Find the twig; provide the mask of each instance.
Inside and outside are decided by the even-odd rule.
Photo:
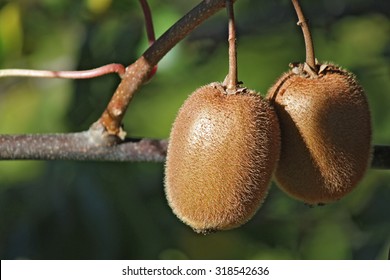
[[[121,128],[123,118],[126,112],[128,106],[132,99],[134,94],[148,78],[154,66],[179,42],[188,34],[209,17],[221,9],[225,7],[225,0],[204,0],[184,16],[169,29],[135,62],[127,68],[122,81],[117,88],[107,107],[98,121],[105,127],[106,131],[110,134],[120,136],[124,134]]]
[[[149,43],[149,45],[152,45],[155,41],[155,34],[154,29],[152,16],[150,8],[147,1],[145,0],[139,0],[142,8],[145,20],[145,23],[147,35]]]
[[[125,67],[122,65],[113,63],[96,68],[88,70],[76,71],[59,71],[41,70],[19,69],[0,69],[0,78],[3,77],[20,76],[18,77],[52,78],[80,79],[87,79],[97,77],[108,74],[113,73],[118,73],[121,77],[125,72]]]
[[[308,21],[306,20],[298,0],[292,0],[292,3],[298,17],[298,21],[297,25],[301,27],[304,37],[306,52],[306,63],[315,73],[317,72],[315,60],[315,54],[314,47],[311,34],[308,23]]]
[[[147,1],[148,0],[139,0],[142,8],[145,20],[146,31],[148,39],[149,45],[150,46],[156,41],[154,28],[152,15],[151,10]],[[157,70],[157,65],[155,65],[152,70],[149,74],[147,79],[149,80],[156,74]]]

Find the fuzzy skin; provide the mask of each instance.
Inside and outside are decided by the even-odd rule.
[[[371,156],[371,125],[369,108],[364,91],[353,75],[331,64],[329,68],[315,78],[303,77],[291,72],[284,74],[268,92],[267,97],[275,99],[275,108],[279,117],[282,142],[280,160],[275,175],[279,187],[292,196],[309,204],[319,204],[332,202],[341,198],[354,189],[363,176],[368,166]]]
[[[239,226],[249,220],[260,206],[268,192],[268,187],[277,162],[280,150],[280,133],[276,114],[268,102],[252,91],[246,90],[241,93],[227,95],[220,83],[213,83],[197,89],[185,102],[181,108],[171,130],[168,148],[165,175],[165,189],[167,200],[173,211],[182,221],[198,232],[205,233],[210,231],[230,229]]]

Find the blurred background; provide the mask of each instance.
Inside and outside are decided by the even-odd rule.
[[[387,259],[390,246],[390,171],[370,169],[356,190],[337,203],[311,208],[285,195],[273,184],[265,203],[252,220],[238,229],[203,236],[195,233],[176,218],[167,204],[163,189],[164,167],[163,163],[121,163],[50,161],[0,161],[0,258],[5,259],[377,259]],[[58,0],[8,1],[0,0],[0,68],[20,68],[62,70],[87,69],[114,62],[129,65],[148,47],[142,12],[137,0],[84,0],[78,1]],[[372,112],[375,144],[390,144],[390,1],[330,0],[313,1],[303,0],[302,5],[311,24],[317,57],[321,61],[332,61],[354,72],[366,90]],[[125,119],[125,128],[130,137],[167,138],[177,111],[187,96],[199,86],[215,81],[222,81],[227,73],[227,40],[226,11],[220,11],[179,44],[161,61],[157,75],[135,95]],[[72,132],[86,130],[100,116],[119,81],[115,74],[93,79],[76,81],[23,78],[0,78],[0,134]],[[246,86],[265,94],[274,81],[287,70],[289,62],[304,61],[305,54],[302,34],[290,1],[240,0],[236,5],[239,76]],[[200,1],[150,0],[157,37]]]

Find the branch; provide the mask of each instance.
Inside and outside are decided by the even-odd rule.
[[[165,160],[167,144],[167,140],[139,139],[126,139],[117,145],[114,137],[110,144],[106,143],[102,145],[99,141],[100,136],[96,137],[91,130],[84,132],[64,134],[21,135],[0,135],[0,159],[5,160],[65,160],[88,161],[145,162],[161,162]]]
[[[165,162],[168,140],[148,139],[135,139],[127,138],[119,143],[116,137],[110,136],[110,141],[101,142],[101,131],[96,127],[92,127],[90,130],[78,133],[60,134],[8,135],[0,135],[0,160],[65,160],[88,161],[106,161],[129,162]],[[373,146],[373,158],[371,164],[371,168],[376,169],[390,169],[390,146],[378,145]]]
[[[178,43],[187,35],[205,20],[221,9],[225,7],[226,0],[204,0],[199,5],[194,8],[178,21],[150,46],[148,50],[136,61],[132,65],[128,66],[121,82],[117,88],[112,98],[107,107],[98,121],[106,130],[111,135],[116,135],[122,138],[124,134],[121,128],[123,118],[126,112],[127,108],[133,97],[135,92],[146,82],[155,65]]]

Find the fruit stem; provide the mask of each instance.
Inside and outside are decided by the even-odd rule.
[[[315,61],[315,54],[314,47],[311,34],[308,23],[308,21],[306,20],[301,7],[298,0],[292,0],[292,3],[296,12],[298,19],[297,26],[298,24],[301,28],[303,33],[305,43],[306,53],[306,64],[316,73],[317,73],[317,69]]]
[[[151,11],[147,1],[145,0],[139,0],[140,3],[142,8],[145,20],[146,30],[149,43],[149,45],[152,45],[155,41],[155,36],[153,23]]]
[[[144,16],[146,29],[149,45],[150,46],[156,41],[154,29],[153,20],[151,10],[147,0],[139,0],[139,1],[141,5]],[[150,74],[148,76],[148,80],[152,78],[155,74],[157,71],[157,66],[156,64]]]
[[[228,36],[229,50],[229,72],[226,81],[226,86],[228,93],[235,93],[237,89],[238,82],[237,59],[236,33],[235,24],[234,12],[233,5],[233,0],[227,0],[226,5],[229,21],[228,26],[229,38]]]

